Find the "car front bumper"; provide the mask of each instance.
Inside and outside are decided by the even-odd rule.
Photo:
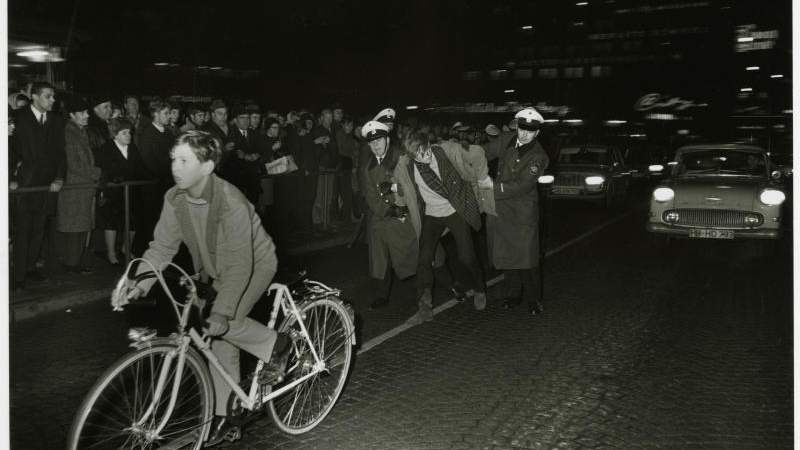
[[[772,228],[763,228],[759,229],[733,229],[734,235],[734,239],[779,239],[782,233],[780,229]],[[688,237],[692,228],[688,227],[673,226],[661,223],[648,222],[646,226],[647,231],[662,234],[674,236],[681,236]]]

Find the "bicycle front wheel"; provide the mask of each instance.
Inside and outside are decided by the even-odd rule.
[[[175,345],[163,344],[141,349],[124,356],[108,369],[98,380],[80,406],[73,421],[67,443],[68,450],[98,449],[200,449],[212,418],[213,388],[207,366],[195,350],[188,349],[178,388],[176,400],[173,410],[162,430],[156,432],[166,413],[170,402],[174,381],[177,374],[178,356],[173,357],[166,374],[164,389],[157,403],[153,402],[157,384],[168,354],[176,350]],[[149,409],[153,410],[142,423],[141,419]]]
[[[338,298],[330,297],[313,301],[299,307],[306,328],[314,348],[320,358],[326,364],[326,369],[316,374],[269,402],[269,413],[275,423],[283,432],[294,435],[305,433],[317,426],[329,413],[342,392],[349,370],[352,357],[352,336],[354,328],[350,316],[342,302]],[[272,389],[278,389],[311,372],[315,362],[307,341],[302,338],[293,343],[293,348],[287,364],[287,372],[283,382]],[[294,315],[289,315],[278,330],[285,333],[293,329],[294,334],[300,334],[300,326]]]

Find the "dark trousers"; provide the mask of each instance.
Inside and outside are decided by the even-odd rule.
[[[86,244],[87,232],[63,232],[60,233],[63,244],[63,264],[68,267],[75,268],[80,266]]]
[[[14,219],[15,225],[15,234],[13,243],[14,261],[13,271],[14,281],[19,284],[25,282],[26,273],[35,269],[35,265],[41,251],[47,217],[47,209],[39,205],[30,205],[37,202],[29,202],[25,194],[21,194]]]
[[[351,178],[352,174],[350,170],[342,170],[337,173],[337,184],[338,188],[337,190],[342,199],[342,205],[338,215],[339,218],[345,221],[349,221],[351,219],[353,210],[353,198],[354,194],[352,189]],[[334,200],[334,207],[338,206],[338,201]]]
[[[387,264],[386,272],[385,273],[383,279],[371,278],[372,289],[375,294],[375,298],[384,298],[388,300],[390,297],[393,280],[394,275],[391,266]]]
[[[159,220],[163,204],[164,195],[168,187],[160,183],[155,185],[146,185],[141,187],[141,205],[137,210],[139,214],[138,220],[135,226],[137,231],[132,244],[132,250],[133,254],[140,256],[146,251],[153,238],[154,229]]]
[[[300,197],[299,201],[297,203],[298,211],[299,227],[304,230],[309,230],[313,229],[313,218],[312,213],[317,192],[318,174],[314,173],[301,177],[301,183],[299,191]]]
[[[462,283],[468,288],[472,288],[479,292],[485,292],[485,285],[483,275],[476,258],[472,237],[472,230],[467,223],[457,212],[446,217],[423,216],[420,243],[419,260],[417,270],[417,287],[418,295],[422,294],[425,289],[432,289],[433,283],[433,270],[432,266],[437,245],[445,228],[449,229],[455,241],[459,262],[470,276],[463,278]],[[449,254],[448,259],[454,256]]]
[[[541,301],[541,272],[539,267],[527,269],[522,269],[504,270],[504,285],[506,292],[507,298],[519,298],[527,300],[529,305],[534,305],[536,301]]]

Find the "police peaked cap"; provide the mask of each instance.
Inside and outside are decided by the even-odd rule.
[[[393,123],[396,115],[395,111],[391,108],[386,108],[379,112],[372,120],[383,123]]]
[[[544,119],[534,108],[530,107],[520,111],[514,116],[517,121],[517,127],[525,130],[534,131],[539,129]]]
[[[388,136],[389,132],[389,127],[385,124],[374,120],[366,123],[362,128],[362,135],[368,142],[374,140],[384,137]]]

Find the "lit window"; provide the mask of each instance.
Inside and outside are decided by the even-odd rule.
[[[568,67],[564,69],[564,78],[583,78],[584,76],[584,68],[582,67]]]
[[[611,73],[611,67],[606,65],[595,65],[590,68],[591,77],[594,78],[609,77]]]
[[[553,79],[557,78],[558,74],[558,69],[556,68],[542,68],[538,70],[538,76],[539,78],[548,79]]]
[[[468,81],[472,81],[479,80],[481,77],[481,72],[479,71],[465,71],[462,76],[463,80]]]
[[[531,69],[516,69],[513,73],[513,77],[516,79],[531,79],[533,75],[533,70]]]

